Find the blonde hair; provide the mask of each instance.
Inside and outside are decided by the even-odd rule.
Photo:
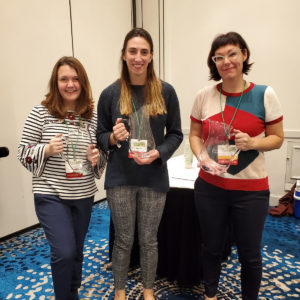
[[[120,83],[121,81],[120,108],[120,113],[124,115],[128,115],[133,112],[129,73],[126,61],[123,60],[123,56],[125,53],[128,41],[134,37],[142,37],[149,43],[150,47],[150,52],[153,53],[153,42],[151,37],[149,33],[145,30],[141,28],[134,28],[125,37],[121,55],[121,59],[122,65]],[[146,113],[150,116],[155,116],[159,114],[163,114],[167,112],[162,94],[162,84],[160,79],[156,77],[153,65],[153,58],[147,68],[147,75],[145,87],[145,103]]]

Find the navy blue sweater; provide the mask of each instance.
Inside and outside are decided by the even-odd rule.
[[[98,104],[98,117],[97,140],[98,146],[105,151],[109,151],[105,180],[105,189],[117,186],[138,186],[149,187],[159,192],[167,192],[169,189],[169,182],[167,166],[167,161],[179,146],[183,138],[178,98],[174,89],[170,84],[162,81],[162,95],[165,102],[167,113],[162,115],[158,115],[154,117],[150,117],[150,125],[157,149],[160,154],[160,158],[147,165],[137,165],[134,160],[128,157],[129,146],[127,141],[121,142],[122,147],[118,148],[115,146],[111,147],[109,144],[109,138],[117,118],[128,118],[120,114],[119,104],[120,94],[120,81],[118,80],[103,90],[100,96]],[[132,86],[132,95],[135,102],[139,104],[143,103],[144,86]]]

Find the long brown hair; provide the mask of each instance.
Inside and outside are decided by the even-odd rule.
[[[59,92],[58,87],[58,70],[62,65],[67,65],[74,69],[77,73],[81,87],[81,93],[79,97],[76,101],[75,113],[81,115],[81,117],[88,119],[92,118],[93,114],[94,104],[90,85],[87,74],[83,66],[78,59],[73,57],[65,56],[59,59],[52,70],[52,74],[50,78],[48,86],[49,92],[45,96],[46,98],[40,103],[47,108],[50,114],[60,119],[64,118],[66,115],[66,111],[64,107],[63,100]]]
[[[120,79],[121,83],[120,110],[121,114],[128,115],[133,112],[131,96],[130,83],[130,78],[128,69],[126,61],[123,60],[123,56],[125,53],[128,41],[132,38],[137,37],[142,37],[149,43],[150,47],[150,53],[153,54],[153,43],[152,39],[150,35],[145,29],[141,28],[133,28],[126,36],[124,40],[123,47],[121,53],[121,61],[122,65],[121,72],[121,77]],[[164,100],[162,96],[162,85],[160,79],[156,77],[153,65],[153,59],[149,63],[147,69],[147,75],[145,87],[145,95],[146,111],[149,116],[153,116],[166,113],[166,109]]]

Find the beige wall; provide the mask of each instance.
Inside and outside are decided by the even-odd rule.
[[[256,83],[270,85],[275,89],[281,101],[284,115],[284,127],[287,137],[282,149],[266,153],[267,165],[270,180],[271,198],[271,204],[275,205],[284,192],[287,154],[287,140],[294,140],[299,141],[300,135],[300,124],[299,120],[300,102],[298,88],[298,70],[300,65],[296,57],[300,50],[300,41],[298,37],[300,32],[300,20],[298,16],[300,9],[300,0],[260,0],[244,1],[230,0],[223,2],[216,0],[163,0],[159,1],[151,0],[152,9],[148,1],[148,10],[144,10],[144,27],[156,35],[158,28],[156,15],[158,2],[164,2],[165,66],[165,80],[171,83],[175,88],[178,94],[181,108],[182,124],[184,132],[188,135],[190,119],[189,118],[195,95],[200,88],[215,83],[208,80],[208,69],[206,61],[212,40],[217,34],[232,31],[238,31],[246,39],[251,51],[251,61],[255,63],[247,79]],[[153,29],[153,22],[157,24]]]
[[[299,30],[300,22],[297,14],[300,10],[300,1],[296,0],[253,0],[249,2],[230,0],[222,3],[218,0],[144,0],[142,7],[143,18],[138,16],[139,23],[143,19],[143,26],[150,31],[154,40],[156,71],[162,70],[163,50],[165,59],[165,77],[162,71],[161,76],[175,87],[179,97],[181,108],[183,130],[188,133],[190,112],[197,90],[208,84],[208,69],[206,65],[206,59],[211,42],[217,33],[233,30],[240,32],[246,39],[250,47],[252,60],[255,64],[247,79],[256,83],[273,85],[282,103],[284,114],[284,127],[288,137],[280,150],[266,153],[273,204],[284,192],[284,186],[286,167],[287,140],[300,140],[300,126],[299,117],[300,105],[298,89],[298,66],[297,55],[300,50]],[[0,146],[8,146],[10,150],[10,157],[0,159],[0,237],[4,236],[37,223],[34,210],[31,189],[31,175],[16,159],[18,143],[26,116],[35,104],[39,103],[45,94],[52,67],[61,55],[72,55],[68,0],[0,0],[0,113]],[[91,81],[94,97],[97,103],[100,92],[104,88],[118,76],[120,51],[124,36],[131,26],[131,0],[72,0],[73,26],[75,54],[85,66]],[[105,196],[102,180],[98,184],[100,192],[95,196],[99,199]],[[159,51],[159,40],[162,45],[163,32],[165,49]],[[161,15],[164,7],[164,19]]]
[[[8,146],[11,154],[5,158],[0,158],[0,237],[7,235],[37,223],[35,214],[31,189],[31,174],[23,167],[17,159],[17,147],[25,120],[33,106],[41,101],[45,94],[52,69],[56,61],[63,55],[72,55],[71,32],[68,0],[0,0],[0,39],[1,43],[0,52],[0,110],[1,114],[0,123],[0,146]],[[72,0],[73,28],[75,56],[81,60],[87,71],[92,85],[94,97],[97,103],[101,91],[110,83],[118,77],[120,52],[125,34],[131,27],[131,0]],[[96,196],[97,200],[104,197],[103,180],[97,183],[100,191]]]
[[[243,2],[235,0],[229,0],[221,4],[219,0],[200,1],[196,0],[165,0],[166,70],[166,79],[174,84],[180,97],[183,116],[183,127],[189,128],[189,119],[185,116],[189,116],[195,93],[202,87],[213,82],[208,80],[208,69],[206,61],[212,40],[217,34],[232,31],[237,31],[246,39],[251,51],[251,61],[255,63],[247,79],[259,84],[265,84],[273,86],[282,102],[284,115],[288,116],[284,123],[286,129],[299,129],[298,114],[300,106],[298,87],[298,61],[294,57],[293,53],[298,53],[300,49],[300,41],[298,37],[300,29],[300,20],[298,16],[300,9],[300,1],[296,0],[253,0],[249,2]]]

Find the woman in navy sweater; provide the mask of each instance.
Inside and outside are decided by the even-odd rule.
[[[115,286],[115,300],[125,299],[125,286],[130,259],[130,254],[134,238],[136,218],[138,227],[144,299],[153,300],[154,296],[153,288],[158,257],[157,248],[157,232],[165,204],[166,194],[169,188],[167,161],[179,146],[183,138],[181,127],[179,104],[176,93],[172,86],[162,81],[156,77],[153,66],[153,44],[150,34],[142,28],[134,28],[126,35],[121,55],[122,67],[121,78],[106,88],[101,94],[98,105],[98,120],[97,141],[101,148],[109,153],[105,182],[105,187],[115,231],[115,238],[112,257]]]

